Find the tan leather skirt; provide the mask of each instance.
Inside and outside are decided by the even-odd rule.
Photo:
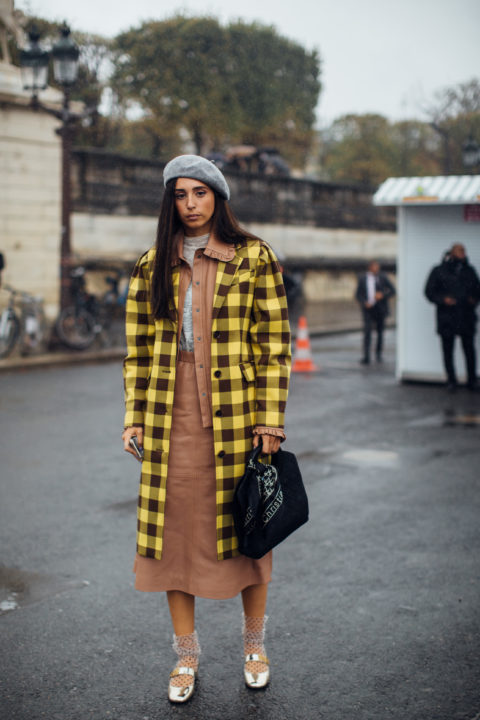
[[[213,441],[213,429],[202,427],[195,372],[194,354],[181,351],[177,365],[167,484],[163,552],[161,560],[146,558],[136,555],[134,566],[136,590],[150,592],[178,590],[200,597],[222,599],[233,597],[243,589],[251,585],[269,582],[271,578],[272,552],[257,561],[243,556],[222,560],[217,560],[216,539],[216,486]]]

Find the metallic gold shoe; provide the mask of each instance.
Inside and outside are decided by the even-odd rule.
[[[174,703],[183,703],[190,699],[194,693],[196,673],[194,669],[190,667],[181,666],[175,668],[170,674],[170,678],[172,678],[181,675],[189,675],[193,677],[192,683],[186,686],[180,687],[174,686],[170,681],[168,689],[168,699]]]
[[[245,656],[244,676],[247,687],[254,689],[259,689],[264,688],[268,685],[270,678],[269,660],[266,656],[257,654],[249,654]],[[259,662],[267,665],[267,670],[263,672],[252,673],[246,669],[246,664],[249,662]]]

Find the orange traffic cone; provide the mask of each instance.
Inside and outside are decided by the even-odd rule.
[[[317,370],[317,368],[313,362],[310,341],[308,331],[306,316],[301,316],[298,322],[295,349],[292,368],[292,372],[311,372]]]

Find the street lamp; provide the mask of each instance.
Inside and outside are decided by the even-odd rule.
[[[20,61],[23,89],[32,91],[33,98],[37,99],[37,92],[47,87],[48,73],[49,53],[40,47],[39,42],[40,34],[34,25],[29,34],[29,42],[28,46],[20,51]]]
[[[480,165],[480,148],[478,144],[475,140],[471,134],[468,139],[463,143],[462,148],[462,155],[463,163],[466,168],[475,168],[476,165]]]
[[[71,254],[70,229],[71,195],[70,162],[72,135],[71,124],[92,114],[92,108],[81,114],[70,112],[70,88],[76,81],[78,70],[79,49],[70,37],[70,28],[64,23],[60,30],[61,37],[53,46],[50,52],[41,48],[39,42],[40,34],[34,25],[29,34],[29,44],[20,53],[23,88],[32,92],[31,105],[36,110],[41,109],[62,121],[62,126],[55,131],[62,137],[62,226],[60,252],[60,306],[62,310],[70,301],[70,276]],[[47,107],[38,101],[38,92],[47,87],[48,73],[48,64],[51,56],[53,60],[55,81],[62,87],[64,95],[63,108],[58,110]]]
[[[60,30],[61,36],[59,40],[53,45],[52,52],[54,67],[54,74],[56,81],[66,89],[76,82],[78,71],[78,61],[80,52],[77,46],[70,37],[70,30],[65,22]]]

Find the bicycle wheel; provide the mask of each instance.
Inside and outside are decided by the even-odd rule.
[[[7,308],[0,314],[0,358],[7,357],[12,350],[20,334],[20,321],[11,309]]]
[[[96,334],[96,323],[94,317],[84,309],[80,309],[70,306],[61,311],[55,325],[57,334],[62,343],[71,349],[80,350],[88,348],[94,341]]]

